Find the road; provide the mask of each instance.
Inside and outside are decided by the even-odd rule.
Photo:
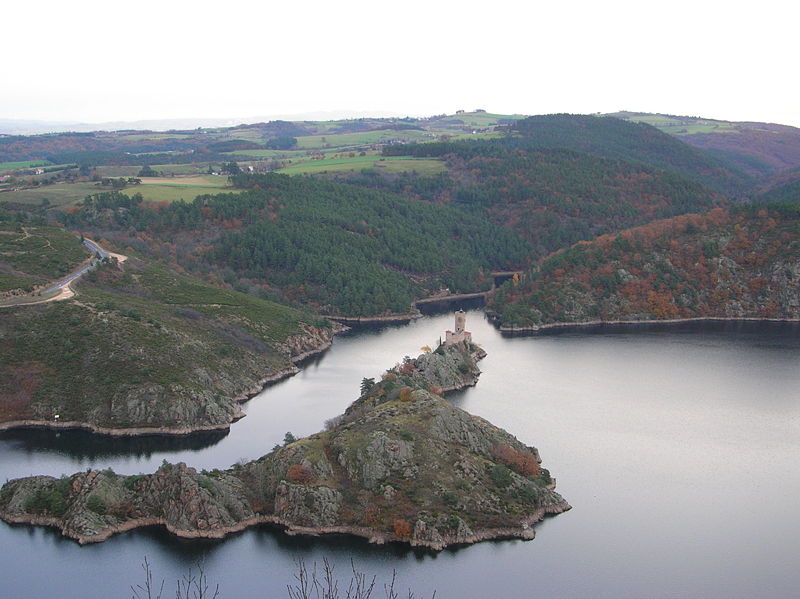
[[[53,301],[63,300],[71,297],[75,294],[70,287],[71,283],[96,266],[100,261],[109,257],[116,257],[120,262],[124,262],[128,258],[126,256],[106,251],[97,244],[91,240],[84,238],[82,242],[95,256],[90,263],[82,267],[65,278],[49,286],[37,295],[46,296],[39,298],[36,296],[25,296],[13,298],[0,304],[0,308],[5,307],[19,305],[30,305]]]
[[[67,286],[73,281],[81,276],[96,266],[100,260],[107,258],[109,254],[93,241],[84,238],[83,244],[89,249],[95,253],[97,257],[89,264],[83,267],[77,271],[71,274],[66,278],[58,282],[42,291],[42,295],[46,295]]]

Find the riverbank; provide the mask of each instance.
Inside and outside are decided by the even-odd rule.
[[[487,317],[501,333],[509,335],[532,335],[565,332],[583,331],[588,332],[618,332],[624,330],[654,330],[675,328],[684,325],[734,325],[739,324],[748,325],[800,325],[800,319],[778,318],[732,317],[701,317],[655,320],[645,320],[597,321],[553,323],[521,327],[502,325],[498,319],[487,312]]]
[[[323,317],[336,322],[346,324],[369,324],[392,323],[406,323],[423,317],[422,313],[416,312],[414,313],[400,314],[383,316],[365,317],[360,317],[327,315]]]
[[[148,527],[162,527],[171,534],[182,539],[198,539],[219,540],[257,526],[277,526],[287,535],[316,537],[342,535],[365,539],[368,543],[378,545],[403,542],[390,533],[386,533],[359,526],[325,526],[313,527],[296,525],[280,517],[265,515],[254,516],[230,526],[213,530],[182,529],[174,526],[162,517],[150,517],[131,520],[109,528],[100,533],[92,535],[79,535],[64,527],[58,518],[43,516],[21,516],[0,511],[0,518],[11,525],[25,525],[42,526],[58,530],[63,536],[83,545],[102,543],[116,535]],[[449,548],[496,540],[531,540],[536,537],[533,526],[547,517],[564,513],[572,508],[565,500],[557,504],[540,509],[522,520],[517,526],[477,529],[466,535],[444,535],[441,540],[409,539],[405,541],[412,547],[440,551]]]
[[[106,427],[87,422],[77,421],[63,421],[24,419],[4,422],[0,423],[0,431],[20,429],[83,430],[96,434],[117,437],[158,436],[184,436],[203,432],[226,431],[236,422],[247,415],[240,409],[231,416],[230,421],[226,423],[203,425],[148,427],[128,427],[124,428]],[[302,352],[290,358],[293,366],[278,371],[261,379],[250,389],[234,397],[233,401],[239,404],[245,403],[272,385],[295,375],[302,370],[298,365],[325,352],[331,347],[333,342],[332,338],[316,347]],[[349,329],[342,325],[333,325],[332,337]]]

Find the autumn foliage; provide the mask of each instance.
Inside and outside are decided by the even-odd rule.
[[[524,450],[516,450],[506,444],[497,444],[492,447],[491,451],[492,455],[495,459],[513,470],[523,476],[539,476],[540,472],[540,467],[538,462],[532,453]]]
[[[396,519],[394,522],[394,532],[397,537],[401,539],[406,539],[410,538],[413,532],[413,529],[411,525],[407,520],[403,519]]]
[[[293,464],[288,469],[286,477],[289,482],[298,483],[302,484],[311,482],[314,478],[312,471],[309,467],[301,464]]]

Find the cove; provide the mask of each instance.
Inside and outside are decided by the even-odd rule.
[[[116,537],[100,545],[80,547],[48,530],[0,525],[4,597],[130,597],[129,585],[143,581],[139,565],[146,554],[158,578],[177,579],[197,558],[204,558],[207,575],[230,597],[284,597],[298,556],[309,562],[328,556],[342,575],[347,575],[351,555],[360,568],[385,580],[396,569],[400,588],[413,587],[416,596],[459,597],[787,597],[800,585],[795,557],[800,546],[800,524],[794,513],[800,482],[795,462],[800,452],[800,339],[792,330],[709,330],[622,332],[599,335],[578,332],[544,337],[504,337],[475,311],[468,313],[467,327],[487,352],[478,386],[450,397],[453,402],[536,446],[574,509],[538,526],[536,540],[489,543],[433,554],[339,538],[319,539],[290,538],[265,527],[218,542],[180,541],[155,528]],[[330,351],[308,363],[299,375],[270,387],[245,405],[247,417],[233,425],[229,434],[173,440],[150,438],[133,445],[76,432],[24,431],[0,434],[0,468],[5,479],[39,473],[59,475],[90,467],[133,473],[154,471],[163,460],[183,461],[198,468],[224,468],[239,460],[257,458],[283,439],[286,430],[298,436],[314,433],[355,399],[361,378],[378,376],[385,368],[435,342],[452,321],[450,314],[423,318],[403,326],[359,330],[337,338]]]

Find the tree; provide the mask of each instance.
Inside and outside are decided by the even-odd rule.
[[[363,395],[369,391],[375,384],[375,378],[363,378],[360,387],[361,395]]]
[[[295,442],[298,439],[289,431],[287,431],[284,438],[284,445],[287,445]]]
[[[232,175],[240,174],[242,172],[237,162],[231,161],[232,162],[225,163],[222,168],[222,171],[228,173]]]

